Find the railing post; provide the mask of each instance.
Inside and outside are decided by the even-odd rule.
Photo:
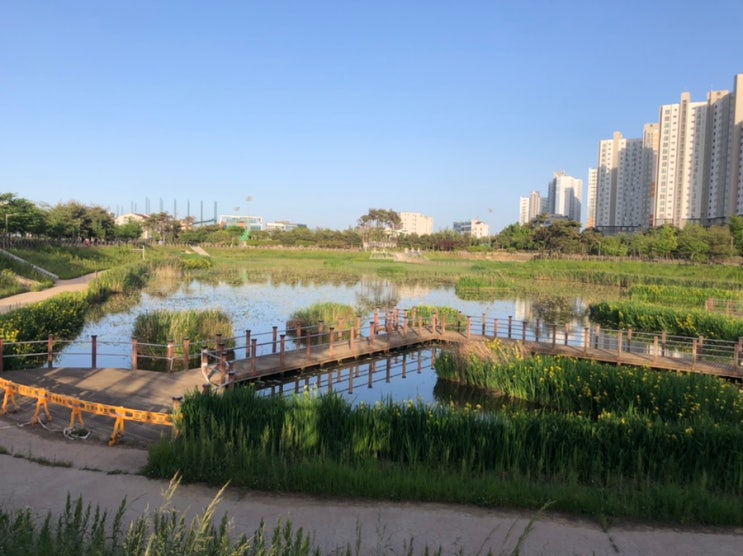
[[[631,347],[632,335],[632,328],[627,329],[627,347],[626,351],[629,353],[633,352],[632,351]]]
[[[422,316],[419,316],[418,319],[418,330],[419,336],[422,336],[423,326],[423,320]]]
[[[483,337],[483,339],[486,335],[486,315],[484,312],[482,315],[482,323],[481,334]]]
[[[623,333],[620,329],[617,334],[617,363],[621,362],[622,351],[623,345]]]
[[[540,331],[541,323],[539,318],[536,319],[535,330],[535,342],[539,344],[540,338]]]
[[[653,342],[653,362],[657,362],[658,356],[659,339],[657,335],[654,335]]]
[[[471,316],[467,316],[466,319],[466,327],[467,325],[466,335],[467,339],[470,339],[471,337]]]
[[[190,341],[188,338],[184,338],[183,343],[183,353],[184,371],[190,370]]]
[[[251,372],[256,375],[257,369],[257,339],[253,338],[251,341]]]
[[[406,310],[403,316],[403,334],[406,338],[408,334],[408,330],[409,322],[408,317],[407,310]]]
[[[137,338],[132,336],[132,350],[131,355],[132,361],[131,366],[132,364],[132,370],[138,370],[138,353]]]
[[[512,316],[509,315],[508,320],[508,324],[507,333],[508,333],[507,337],[509,340],[512,339]]]
[[[437,314],[434,314],[432,317],[432,325],[433,333],[436,334],[438,333],[438,321],[437,323],[438,318]]]
[[[91,335],[91,369],[97,369],[97,335]]]
[[[329,330],[330,330],[329,337],[329,348],[328,353],[331,358],[333,356],[334,336],[334,328],[332,325]]]
[[[666,350],[667,336],[667,332],[663,329],[661,336],[661,355],[665,358]]]
[[[696,338],[692,340],[692,367],[691,365],[692,370],[694,370],[696,365],[697,357],[698,345],[698,341]]]
[[[311,331],[308,329],[305,334],[306,338],[306,359],[309,361],[311,357]]]
[[[590,340],[590,328],[588,327],[584,327],[583,342],[583,353],[586,354]]]
[[[272,330],[272,353],[276,354],[277,350],[277,333],[278,327],[273,325]]]
[[[522,321],[522,342],[525,342],[526,340],[526,335],[527,321]]]
[[[227,365],[226,352],[222,351],[220,354],[219,368],[221,380],[221,384],[225,384],[227,381]]]
[[[739,339],[739,340],[734,349],[733,360],[734,367],[737,369],[740,364],[740,359],[741,349],[743,346],[743,339]],[[2,354],[2,342],[0,339],[0,357]],[[3,369],[0,363],[0,371]]]
[[[597,324],[594,329],[594,348],[598,349],[599,347],[601,332],[601,325]]]
[[[280,337],[280,366],[283,368],[285,364],[285,334],[281,334]]]
[[[498,337],[498,327],[499,323],[497,318],[495,318],[494,321],[494,330],[493,339],[497,339]]]
[[[569,327],[568,323],[565,323],[564,328],[564,345],[567,346],[569,342],[568,340],[569,336]]]
[[[168,362],[168,373],[172,372],[173,368],[174,354],[174,339],[167,339],[166,357]]]
[[[251,352],[250,348],[251,342],[251,330],[246,330],[245,333],[245,355],[246,359],[250,357],[251,357]]]
[[[556,346],[556,324],[552,324],[552,345],[553,351]]]
[[[376,333],[375,325],[375,321],[370,321],[369,346],[373,346],[374,344],[374,337]]]
[[[202,373],[204,377],[208,376],[207,370],[208,368],[208,353],[206,343],[203,342],[201,352],[201,367]]]
[[[53,368],[53,338],[54,338],[52,334],[51,333],[48,337],[47,344],[48,342],[47,349],[47,361],[48,367],[49,369]]]
[[[457,321],[457,331],[458,333],[461,332],[462,314],[461,312],[458,312]]]

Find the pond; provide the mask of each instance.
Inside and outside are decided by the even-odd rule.
[[[485,301],[464,300],[457,297],[453,287],[409,286],[376,277],[360,279],[356,284],[288,283],[269,280],[260,283],[206,282],[192,280],[161,290],[151,289],[143,293],[136,304],[124,311],[106,315],[86,325],[78,338],[65,348],[55,360],[56,366],[73,367],[90,367],[91,335],[97,335],[97,367],[129,368],[131,361],[131,337],[137,315],[156,310],[220,309],[231,317],[236,337],[248,330],[254,335],[269,332],[276,325],[281,332],[294,311],[319,302],[333,302],[354,306],[359,314],[372,316],[375,307],[397,307],[402,310],[421,305],[446,306],[478,319],[484,314],[490,319],[506,319],[511,316],[518,321],[533,321],[537,317],[547,320],[556,310],[572,329],[583,328],[585,304],[582,298],[554,299],[550,298],[530,299],[519,298]],[[430,349],[395,357],[389,364],[391,370],[387,379],[387,361],[363,362],[352,373],[360,375],[354,378],[349,392],[349,369],[338,370],[342,375],[335,390],[355,401],[374,402],[386,396],[431,402],[442,397],[435,395],[437,380],[432,368],[432,353]],[[327,391],[329,380],[321,377],[319,386],[316,376],[300,385],[300,391]],[[373,364],[377,365],[372,371],[371,389],[368,382],[369,366]],[[446,392],[446,398],[457,397],[459,393]],[[296,385],[287,385],[285,391],[294,392]]]

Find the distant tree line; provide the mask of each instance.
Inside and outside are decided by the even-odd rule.
[[[359,218],[356,227],[341,231],[319,228],[312,230],[302,227],[287,230],[251,231],[249,245],[272,246],[359,249],[371,240],[384,240],[383,245],[395,244],[398,249],[429,251],[481,251],[500,250],[536,252],[543,256],[581,255],[588,256],[625,257],[629,256],[650,259],[676,259],[697,262],[715,262],[743,254],[743,217],[732,217],[726,225],[706,227],[694,223],[681,228],[666,225],[641,232],[607,235],[591,228],[581,231],[579,222],[567,220],[548,221],[542,215],[528,224],[511,224],[495,235],[483,238],[475,238],[448,230],[422,235],[400,233],[401,221],[398,213],[390,209],[369,209],[368,213]],[[132,221],[117,225],[114,216],[107,209],[97,206],[87,206],[75,201],[49,206],[40,206],[10,193],[1,193],[0,198],[0,222],[4,237],[29,237],[78,242],[140,241],[144,240],[169,243],[240,245],[243,227],[224,227],[219,225],[195,226],[193,217],[178,219],[165,212],[147,215],[142,222]]]

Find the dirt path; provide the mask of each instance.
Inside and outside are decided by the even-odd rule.
[[[94,273],[72,279],[66,280],[58,280],[53,287],[38,291],[32,291],[0,299],[0,313],[4,313],[18,308],[31,303],[45,300],[61,293],[85,291],[89,282],[96,277],[99,273]]]

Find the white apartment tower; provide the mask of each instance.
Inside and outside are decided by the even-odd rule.
[[[553,178],[548,185],[548,212],[554,215],[560,215],[575,221],[580,222],[581,216],[582,194],[582,180],[569,176],[563,172],[558,172],[553,174]]]
[[[598,180],[598,168],[589,168],[588,173],[587,202],[586,201],[587,214],[585,226],[587,228],[595,228],[596,210],[596,200]]]
[[[662,106],[660,110],[659,150],[657,180],[654,203],[653,226],[668,224],[682,227],[689,222],[700,222],[703,188],[706,127],[707,102],[691,102],[689,93],[682,93],[680,103]]]
[[[600,141],[598,167],[596,171],[596,190],[595,227],[607,233],[622,231],[631,231],[648,225],[652,208],[650,193],[654,179],[658,134],[658,124],[647,124],[644,128],[643,139],[625,139],[620,132],[615,132],[612,139]]]
[[[645,125],[642,139],[624,139],[618,131],[611,140],[600,140],[598,165],[595,176],[595,211],[588,216],[589,220],[594,216],[596,228],[606,231],[619,231],[637,227],[671,225],[682,227],[691,222],[705,224],[722,224],[734,215],[743,215],[743,73],[734,78],[734,91],[711,91],[704,102],[692,102],[689,93],[682,93],[678,104],[662,105],[659,112],[659,123]],[[589,170],[589,208],[593,194],[593,174]]]
[[[723,222],[730,216],[743,214],[743,188],[741,167],[743,167],[743,74],[735,75],[734,92],[722,91],[709,92],[707,101],[708,107],[704,157],[705,163],[704,176],[706,186],[704,190],[702,202],[702,218],[704,223],[714,224]]]
[[[433,218],[419,213],[411,212],[400,212],[399,214],[401,221],[401,233],[406,234],[429,235],[433,233]]]
[[[520,197],[519,224],[528,224],[541,213],[541,198],[539,192],[534,191],[527,197]]]

